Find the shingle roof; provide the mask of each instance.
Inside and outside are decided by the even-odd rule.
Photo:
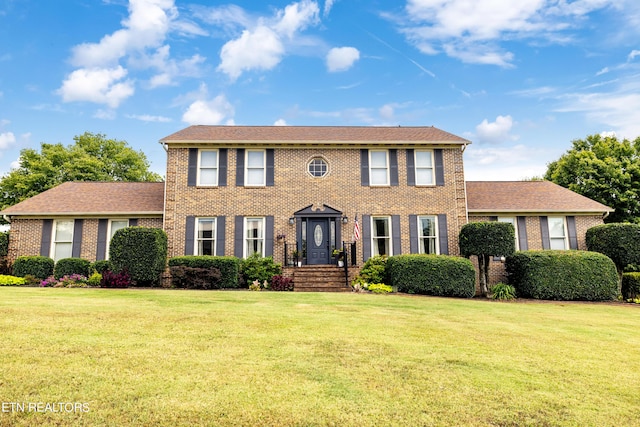
[[[466,181],[467,203],[469,213],[489,212],[493,213],[506,212],[541,212],[598,213],[613,212],[614,209],[548,181]]]
[[[256,143],[263,142],[291,144],[307,144],[330,143],[338,144],[353,143],[382,143],[386,145],[423,142],[461,145],[470,143],[470,141],[434,127],[406,127],[338,126],[213,126],[195,125],[184,129],[159,140],[163,143],[223,142],[236,144],[243,143]]]
[[[83,215],[108,214],[162,214],[164,201],[164,182],[66,182],[12,206],[0,212],[1,215],[68,215],[72,214]]]

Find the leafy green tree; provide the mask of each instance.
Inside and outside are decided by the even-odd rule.
[[[550,163],[545,175],[546,179],[613,208],[616,211],[606,218],[604,222],[640,222],[640,153],[640,137],[632,141],[626,139],[620,140],[613,136],[590,135],[585,140],[572,140],[572,147],[556,161]]]
[[[107,139],[105,135],[86,132],[82,135],[74,137],[74,144],[66,146],[60,143],[55,144],[41,143],[41,150],[28,148],[21,151],[19,168],[12,170],[0,179],[0,192],[3,196],[0,202],[0,209],[4,209],[30,197],[34,196],[66,181],[159,181],[163,178],[157,174],[149,171],[149,163],[143,152],[132,149],[126,142],[113,139]]]

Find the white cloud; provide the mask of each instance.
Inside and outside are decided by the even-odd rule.
[[[640,50],[632,50],[629,54],[627,58],[628,61],[630,61],[634,60],[636,56],[640,56]]]
[[[288,126],[288,125],[285,119],[279,119],[274,122],[274,126]]]
[[[352,67],[355,62],[360,59],[360,53],[357,48],[349,47],[341,47],[337,48],[332,48],[327,55],[326,59],[327,63],[328,71],[331,72],[345,71]]]
[[[385,120],[390,120],[394,118],[394,116],[395,110],[393,106],[389,104],[387,104],[380,107],[379,112],[380,117],[384,119]]]
[[[16,139],[14,134],[11,132],[6,132],[4,133],[0,133],[0,150],[5,150],[10,147],[16,143]]]
[[[325,0],[325,2],[323,12],[323,16],[328,16],[332,8],[335,1],[336,0]]]
[[[547,155],[544,150],[532,148],[519,144],[514,146],[498,148],[494,147],[486,148],[471,145],[465,150],[464,157],[465,179],[470,180],[498,181],[503,180],[520,180],[538,176],[543,176],[546,171]]]
[[[279,10],[272,19],[259,18],[255,26],[246,26],[239,37],[228,42],[222,47],[220,55],[221,62],[217,69],[227,74],[234,82],[244,71],[257,70],[270,70],[280,63],[287,51],[286,47],[288,42],[293,42],[295,34],[318,22],[319,9],[316,1],[303,0],[286,6],[284,10]],[[238,16],[238,12],[234,10],[234,14]]]
[[[518,139],[518,137],[509,134],[513,126],[513,118],[508,114],[507,116],[497,116],[496,120],[490,123],[486,118],[480,124],[476,126],[476,136],[481,143],[502,143],[508,141],[513,141]]]
[[[173,121],[170,118],[162,116],[156,116],[150,115],[144,114],[146,115],[128,115],[125,117],[138,120],[145,122],[158,122],[165,123]]]
[[[118,65],[117,67],[109,69],[103,69],[99,68],[91,69],[79,69],[72,72],[63,83],[62,87],[56,91],[62,96],[64,102],[85,101],[101,104],[105,104],[111,108],[117,108],[119,104],[134,93],[133,81],[129,80],[123,80],[127,74],[127,70]]]
[[[217,125],[222,123],[233,124],[234,108],[227,100],[224,95],[220,95],[210,100],[197,100],[190,105],[182,116],[182,121],[192,125]]]

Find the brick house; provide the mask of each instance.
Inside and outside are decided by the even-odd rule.
[[[295,248],[306,265],[335,265],[334,249],[354,240],[354,226],[357,218],[361,236],[351,251],[356,265],[376,254],[393,255],[411,253],[459,254],[458,232],[469,221],[510,218],[517,227],[521,250],[559,246],[558,217],[562,219],[566,247],[583,249],[586,229],[601,222],[609,208],[548,182],[468,182],[464,180],[463,153],[469,141],[433,127],[349,127],[191,126],[160,140],[167,152],[166,183],[66,183],[0,212],[11,221],[10,260],[20,255],[77,256],[92,260],[108,257],[108,241],[117,228],[134,224],[163,228],[168,235],[168,257],[195,254],[246,256],[255,252],[286,263]]]

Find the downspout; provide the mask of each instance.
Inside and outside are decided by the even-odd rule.
[[[10,217],[8,215],[4,214],[2,217],[6,222],[10,224],[11,222]]]
[[[165,176],[164,184],[163,205],[162,229],[166,234],[165,223],[166,213],[167,191],[167,176]],[[160,144],[164,150],[167,155],[167,159],[168,161],[168,150],[166,144],[161,141],[159,141]],[[167,167],[165,170],[165,175],[167,172]],[[165,163],[168,163],[167,160]]]

